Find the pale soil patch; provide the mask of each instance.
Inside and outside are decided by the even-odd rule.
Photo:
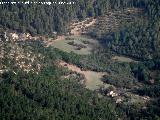
[[[130,58],[122,56],[116,56],[112,57],[112,60],[115,60],[121,62],[139,62],[137,61],[136,61]]]
[[[61,36],[57,36],[57,39],[54,40],[52,39],[46,42],[46,47],[48,47],[54,44],[55,42],[60,41],[65,39],[65,36],[63,35]]]
[[[71,34],[75,36],[78,36],[82,34],[82,33],[86,33],[86,29],[89,27],[94,25],[94,23],[95,25],[97,20],[92,18],[87,18],[87,19],[77,23],[72,23],[70,27],[71,30],[70,31]]]
[[[66,67],[70,70],[84,75],[86,80],[85,83],[86,88],[90,89],[91,90],[97,90],[100,86],[104,85],[102,81],[101,80],[102,76],[108,74],[103,72],[97,72],[91,71],[87,70],[89,71],[84,71],[82,70],[78,67],[74,65],[66,63],[67,62],[61,61],[59,63],[60,66]],[[106,84],[105,86],[108,87],[106,86],[110,86]]]

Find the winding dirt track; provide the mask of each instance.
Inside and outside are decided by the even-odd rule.
[[[95,24],[97,20],[95,19],[89,18],[85,20],[80,22],[71,24],[71,27],[73,27],[71,30],[71,34],[75,36],[80,36],[82,34],[83,30],[84,28],[84,30],[89,27],[94,25]],[[87,21],[88,20],[92,20],[90,22],[86,23]]]

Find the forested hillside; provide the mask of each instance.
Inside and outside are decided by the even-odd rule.
[[[6,40],[3,36],[1,39],[1,50],[6,51],[5,54],[1,53],[1,58],[0,87],[0,109],[1,107],[0,114],[0,119],[4,119],[8,120],[12,119],[16,120],[27,119],[41,119],[72,120],[78,120],[91,119],[89,120],[106,119],[113,120],[117,119],[118,112],[115,108],[114,104],[109,101],[105,99],[99,99],[97,94],[92,93],[91,91],[87,90],[81,85],[77,83],[78,79],[62,79],[61,75],[62,76],[70,72],[61,68],[56,65],[56,61],[60,58],[60,54],[57,54],[55,50],[47,51],[47,49],[43,48],[41,44],[37,44],[37,43],[30,45],[28,43],[24,44],[18,44],[14,42],[9,38]],[[27,60],[30,57],[22,57],[18,62],[16,58],[20,56],[24,56],[30,53],[36,53],[36,58],[33,63]],[[38,58],[39,51],[45,51],[45,56],[43,60],[42,57]],[[38,72],[37,70],[36,65],[34,62],[38,62],[41,67]],[[28,71],[19,66],[23,66],[23,62],[25,66],[30,66]],[[12,41],[12,47],[10,46]],[[19,52],[20,50],[25,52]],[[17,61],[19,65],[16,65]],[[18,47],[18,49],[14,48]]]
[[[127,26],[119,32],[112,33],[108,34],[104,37],[101,39],[103,44],[104,44],[109,48],[115,52],[119,54],[121,54],[139,59],[145,60],[148,59],[159,59],[160,57],[160,37],[160,33],[159,28],[160,30],[160,25],[159,21],[153,21],[155,22],[147,21],[139,21],[137,22]]]
[[[102,15],[111,9],[117,9],[121,8],[122,9],[128,7],[142,7],[146,8],[149,7],[149,9],[148,13],[154,15],[158,13],[155,10],[160,8],[156,8],[152,7],[157,3],[154,3],[148,6],[147,5],[150,0],[139,0],[135,1],[131,0],[121,0],[123,1],[117,0],[102,0],[98,1],[88,0],[82,0],[78,1],[76,0],[72,0],[77,4],[67,5],[47,5],[31,4],[27,5],[21,4],[17,4],[13,5],[9,4],[0,5],[0,17],[1,17],[0,21],[0,25],[6,28],[8,28],[19,31],[20,32],[28,32],[34,35],[37,34],[50,34],[55,31],[59,33],[67,33],[67,30],[68,24],[70,20],[79,19],[83,19],[87,17],[96,16]],[[8,0],[6,0],[7,3]]]
[[[6,4],[0,5],[0,97],[0,119],[5,120],[58,120],[160,120],[160,27],[160,0],[73,0],[74,4],[59,5],[57,4],[48,5],[44,4]],[[52,2],[59,2],[59,0],[49,0]],[[0,0],[6,2],[11,0]],[[48,1],[43,0],[41,2]],[[63,1],[68,2],[68,0]]]
[[[81,19],[91,16],[99,15],[100,13],[99,9],[100,7],[97,3],[94,5],[93,1],[90,0],[86,1],[82,0],[80,1],[76,1],[75,0],[76,4],[68,5],[42,5],[34,4],[26,5],[22,4],[10,5],[12,4],[5,5],[1,5],[0,8],[0,14],[1,18],[0,23],[3,27],[5,27],[16,30],[20,32],[29,32],[33,34],[47,34],[51,33],[55,31],[59,33],[63,33],[67,32],[67,26],[69,21],[75,19]],[[94,8],[95,6],[95,10]]]
[[[141,7],[145,10],[145,17],[141,16],[140,18],[137,18],[131,23],[126,22],[120,29],[115,31],[113,30],[109,32],[107,32],[102,35],[101,34],[100,41],[101,41],[103,46],[108,49],[108,48],[117,53],[120,54],[132,57],[138,59],[146,60],[147,59],[159,59],[160,57],[160,36],[159,38],[160,32],[160,21],[159,23],[160,17],[160,7],[159,0],[154,0],[156,1],[149,1],[144,3],[146,3],[145,6]],[[97,32],[96,35],[97,37]]]

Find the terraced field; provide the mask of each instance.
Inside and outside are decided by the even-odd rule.
[[[106,33],[108,33],[116,31],[125,26],[124,25],[124,24],[129,23],[131,23],[137,20],[138,19],[142,19],[142,16],[144,12],[143,9],[135,8],[129,8],[127,9],[114,11],[110,11],[110,12],[104,15],[97,18],[96,24],[92,27],[91,27],[87,30],[90,35],[95,36],[98,38],[102,35]]]

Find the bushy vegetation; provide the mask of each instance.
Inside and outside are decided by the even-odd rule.
[[[2,97],[0,98],[1,108],[1,112],[0,116],[4,119],[55,119],[59,120],[66,119],[64,120],[77,119],[96,119],[100,118],[105,119],[116,119],[114,109],[112,105],[107,103],[104,101],[100,100],[90,92],[85,90],[81,88],[81,86],[76,83],[72,81],[62,81],[59,79],[60,71],[53,67],[49,67],[44,69],[41,74],[37,75],[31,73],[27,74],[20,72],[16,75],[13,75],[12,72],[8,73],[3,73],[1,77],[2,81],[0,85],[1,92],[0,93]]]
[[[108,101],[108,102],[104,99],[100,99],[97,95],[86,89],[75,81],[76,78],[72,79],[64,80],[60,77],[70,72],[60,68],[55,64],[56,60],[60,59],[60,54],[54,49],[48,49],[36,43],[31,45],[24,44],[26,49],[29,47],[28,51],[31,51],[35,53],[40,53],[45,54],[45,60],[36,61],[44,66],[38,74],[31,71],[27,73],[22,70],[18,67],[17,68],[11,67],[15,64],[5,64],[9,70],[0,74],[0,96],[1,94],[0,103],[1,108],[0,117],[2,119],[50,119],[63,120],[61,119],[68,120],[72,120],[78,119],[76,120],[92,119],[90,120],[97,119],[106,119],[113,120],[117,119],[117,112],[113,109],[115,109],[114,104]],[[6,42],[6,47],[7,49],[7,41],[3,41]],[[9,57],[7,60],[10,61]]]
[[[159,0],[101,0],[97,1],[91,0],[79,0],[76,5],[67,6],[63,6],[19,5],[0,5],[0,25],[5,28],[16,30],[20,32],[29,32],[34,35],[37,34],[49,34],[56,31],[60,34],[67,32],[67,27],[69,22],[74,19],[84,19],[91,16],[97,16],[105,14],[109,11],[135,7],[144,9],[145,15],[145,19],[139,20],[130,24],[125,25],[122,29],[105,33],[99,40],[102,44],[102,46],[93,50],[93,54],[87,55],[78,55],[72,52],[71,53],[67,53],[52,47],[45,48],[40,42],[32,42],[16,43],[17,48],[22,48],[24,53],[32,52],[34,56],[40,54],[45,57],[42,60],[38,57],[33,61],[43,66],[38,73],[30,71],[28,73],[24,71],[17,66],[15,67],[15,54],[14,52],[11,60],[9,56],[15,44],[10,41],[5,41],[3,35],[0,35],[1,48],[3,47],[2,51],[5,53],[2,57],[1,68],[5,66],[6,70],[0,72],[0,119],[43,119],[70,120],[96,120],[100,119],[104,120],[129,119],[133,120],[140,119],[156,120],[160,119],[160,99],[159,101],[160,89],[160,38],[159,34],[160,24],[159,20],[160,14],[160,7]],[[58,60],[63,60],[69,63],[76,65],[84,70],[90,70],[98,72],[105,72],[108,74],[102,78],[103,83],[108,83],[120,90],[131,90],[129,91],[132,95],[149,96],[151,101],[145,103],[143,109],[138,103],[133,105],[128,103],[114,105],[107,97],[100,98],[96,92],[92,92],[88,90],[82,85],[76,82],[84,77],[78,73],[77,76],[69,79],[61,78],[63,76],[71,73],[66,69],[61,69],[57,64]],[[138,61],[129,63],[112,60],[113,55],[124,55],[128,57],[134,58]],[[31,66],[36,69],[35,63]],[[90,44],[87,42],[83,42],[85,45]],[[75,43],[69,43],[73,45]]]
[[[102,2],[94,2],[91,0],[86,1],[84,0],[79,1],[73,0],[76,4],[70,5],[46,5],[32,4],[28,5],[20,4],[13,5],[9,4],[0,5],[0,17],[1,15],[0,24],[1,26],[19,31],[20,32],[28,32],[34,35],[37,34],[49,34],[55,31],[59,33],[66,33],[67,31],[67,26],[69,22],[70,21],[74,19],[83,19],[87,17],[88,16],[92,16],[99,15],[100,11],[104,11],[104,8],[99,8],[103,5],[99,4]],[[51,0],[51,2],[56,2],[55,0]],[[2,1],[5,2],[9,2],[7,1]],[[68,2],[67,0],[64,1]]]
[[[151,59],[155,58],[155,59],[159,58],[159,45],[160,47],[159,40],[160,42],[159,33],[159,21],[150,23],[139,22],[128,26],[124,29],[119,32],[110,34],[103,38],[103,43],[105,43],[110,49],[119,54],[126,55],[134,58],[141,59]]]

